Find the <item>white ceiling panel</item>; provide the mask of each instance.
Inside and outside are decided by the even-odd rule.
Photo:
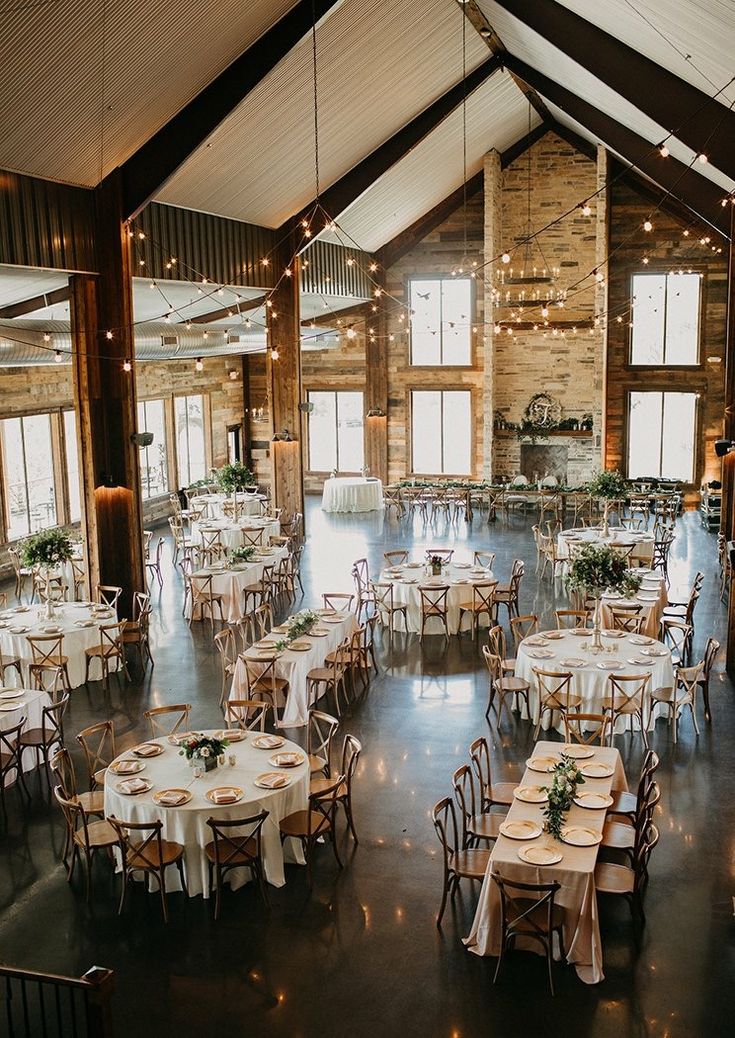
[[[0,167],[56,180],[92,186],[139,147],[295,4],[293,0],[118,0],[60,0],[56,2],[4,4],[0,21]]]
[[[55,290],[64,287],[68,284],[68,274],[55,271],[49,271],[40,269],[6,265],[0,265],[0,307],[11,305]]]
[[[556,0],[563,5],[683,79],[710,95],[729,83],[734,74],[733,57],[735,50],[735,4],[730,0],[608,0],[591,6],[589,0]],[[729,105],[735,98],[735,84],[722,95],[723,102]]]
[[[541,35],[530,29],[492,0],[480,0],[480,6],[509,52],[593,106],[619,122],[653,145],[660,143],[669,133],[669,128],[662,127],[609,87],[550,43]],[[698,165],[695,170],[729,192],[735,187],[735,182],[710,164]],[[695,158],[695,153],[678,140],[670,139],[667,143],[672,156],[689,165]]]
[[[319,154],[321,187],[329,186],[461,79],[463,13],[453,0],[384,0],[377,3],[346,0],[318,28]],[[315,196],[313,91],[311,42],[307,39],[297,46],[217,129],[205,146],[197,150],[158,195],[158,200],[272,227],[278,226]],[[466,31],[468,72],[490,56],[486,45],[474,31]]]
[[[342,236],[338,232],[335,240],[354,241],[362,249],[372,252],[404,230],[462,184],[463,175],[462,146],[462,112],[459,108],[404,158],[375,183],[339,220]],[[528,132],[529,103],[508,73],[498,72],[467,99],[467,174],[469,178],[481,168],[485,153],[493,149],[503,152]],[[531,128],[537,126],[541,119],[532,109]]]

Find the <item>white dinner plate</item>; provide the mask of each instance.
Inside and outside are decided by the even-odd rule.
[[[601,661],[596,664],[597,668],[602,670],[609,671],[613,671],[617,669],[621,666],[621,661],[616,659],[617,660],[611,660]]]
[[[591,762],[583,765],[580,769],[583,776],[590,779],[600,779],[612,776],[614,772],[614,768],[610,763],[599,761],[601,762]]]
[[[607,794],[601,792],[585,791],[578,791],[574,798],[574,802],[577,806],[588,809],[595,810],[607,809],[613,804],[613,797]]]
[[[583,628],[575,628],[567,632],[569,635],[579,637],[590,637],[593,631]]]
[[[499,826],[499,830],[502,835],[515,840],[527,840],[534,839],[542,834],[542,827],[539,823],[529,820],[506,820]]]
[[[548,645],[548,641],[545,636],[539,635],[529,636],[525,641],[525,645],[530,646],[535,646],[542,647]]]
[[[610,629],[606,629],[601,632],[603,636],[610,638],[616,639],[620,639],[626,637],[625,632],[618,630]]]
[[[526,648],[525,650],[527,655],[534,659],[550,659],[554,657],[555,653],[547,649]]]
[[[26,704],[17,701],[13,703],[4,703],[0,704],[0,712],[11,712],[19,709]]]
[[[600,843],[602,839],[602,833],[580,826],[573,825],[562,828],[562,841],[573,846],[584,847],[591,847]]]
[[[534,804],[545,803],[548,799],[548,795],[546,790],[539,786],[519,786],[514,789],[513,794],[516,799],[526,803],[536,803]]]
[[[651,664],[650,658],[642,657],[632,657],[628,659],[628,663],[638,666],[650,666]]]
[[[564,744],[561,748],[560,752],[574,760],[584,760],[592,758],[596,751],[591,747],[574,744]]]
[[[635,634],[630,636],[629,640],[631,644],[638,645],[649,645],[653,644],[654,639],[650,637],[637,634]]]
[[[544,632],[544,638],[552,640],[558,640],[564,638],[564,632],[557,630],[555,631]]]
[[[0,699],[5,700],[13,699],[22,697],[25,693],[25,690],[21,689],[5,689],[0,692]]]
[[[662,647],[661,648],[654,646],[650,648],[641,650],[641,655],[652,657],[664,657],[669,655],[669,650]]]
[[[562,852],[554,848],[537,845],[532,845],[519,849],[518,854],[519,858],[529,864],[540,866],[547,866],[555,864],[561,861],[563,857]]]

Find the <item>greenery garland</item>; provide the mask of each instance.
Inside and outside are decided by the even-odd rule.
[[[231,550],[229,556],[230,563],[245,563],[250,562],[257,553],[257,548],[254,546],[245,546],[237,548]]]
[[[309,634],[319,621],[319,616],[312,610],[307,609],[295,614],[287,620],[285,625],[287,629],[286,637],[278,640],[273,644],[277,651],[282,651],[288,647],[290,643],[304,636]]]
[[[547,803],[543,811],[546,832],[556,839],[560,841],[566,812],[571,808],[577,790],[577,786],[586,782],[575,760],[562,753],[560,762],[554,768],[554,773],[551,785],[544,788],[547,793]]]

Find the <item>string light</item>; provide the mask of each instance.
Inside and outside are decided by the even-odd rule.
[[[270,262],[268,257],[263,257],[261,261],[261,262],[264,267],[268,267]]]
[[[357,333],[352,325],[350,325],[347,330],[346,333],[347,338],[351,340],[355,338]]]
[[[106,333],[106,339],[108,340],[112,340],[113,338],[113,332],[109,329]]]
[[[581,207],[582,212],[583,216],[588,217],[590,216],[592,211],[589,203],[585,202]]]
[[[48,342],[47,343],[51,341],[51,337],[49,333],[44,333],[43,338],[44,342]]]
[[[697,157],[698,162],[701,164],[705,164],[708,162],[708,158],[706,154],[704,153],[699,153]]]
[[[653,225],[650,219],[646,219],[643,224],[643,229],[647,232],[651,232],[653,228]]]
[[[62,362],[62,355],[61,351],[57,349],[55,352],[54,357],[55,362],[58,364]]]
[[[501,259],[503,264],[509,264],[510,262],[511,257],[510,257],[509,253],[505,252],[504,254],[503,252]]]
[[[192,325],[191,321],[187,320],[186,325],[187,330],[191,330]]]
[[[602,283],[604,280],[604,276],[602,272],[598,270],[597,270],[593,273],[595,273],[595,278],[598,283]]]
[[[203,371],[203,361],[201,357],[196,359],[195,366],[195,371],[199,372]]]
[[[273,348],[271,351],[271,359],[274,361],[278,361],[279,357],[279,352],[277,348]]]
[[[126,358],[123,364],[123,369],[125,372],[129,372],[132,370],[132,366],[130,360]]]
[[[669,150],[665,142],[661,142],[663,143],[659,146],[659,152],[660,156],[665,158],[669,156]]]
[[[649,258],[646,256],[644,256],[642,260],[642,262],[644,265],[648,265],[649,263]]]

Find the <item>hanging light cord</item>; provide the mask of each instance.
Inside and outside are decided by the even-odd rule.
[[[312,54],[313,76],[314,141],[315,155],[315,185],[316,201],[319,205],[320,193],[319,147],[318,99],[317,58],[317,45],[315,0],[312,0]]]
[[[467,205],[467,93],[466,66],[466,27],[467,19],[463,10],[461,11],[462,23],[462,66],[463,88],[462,113],[463,159],[463,261],[466,260],[467,254],[468,222]]]

